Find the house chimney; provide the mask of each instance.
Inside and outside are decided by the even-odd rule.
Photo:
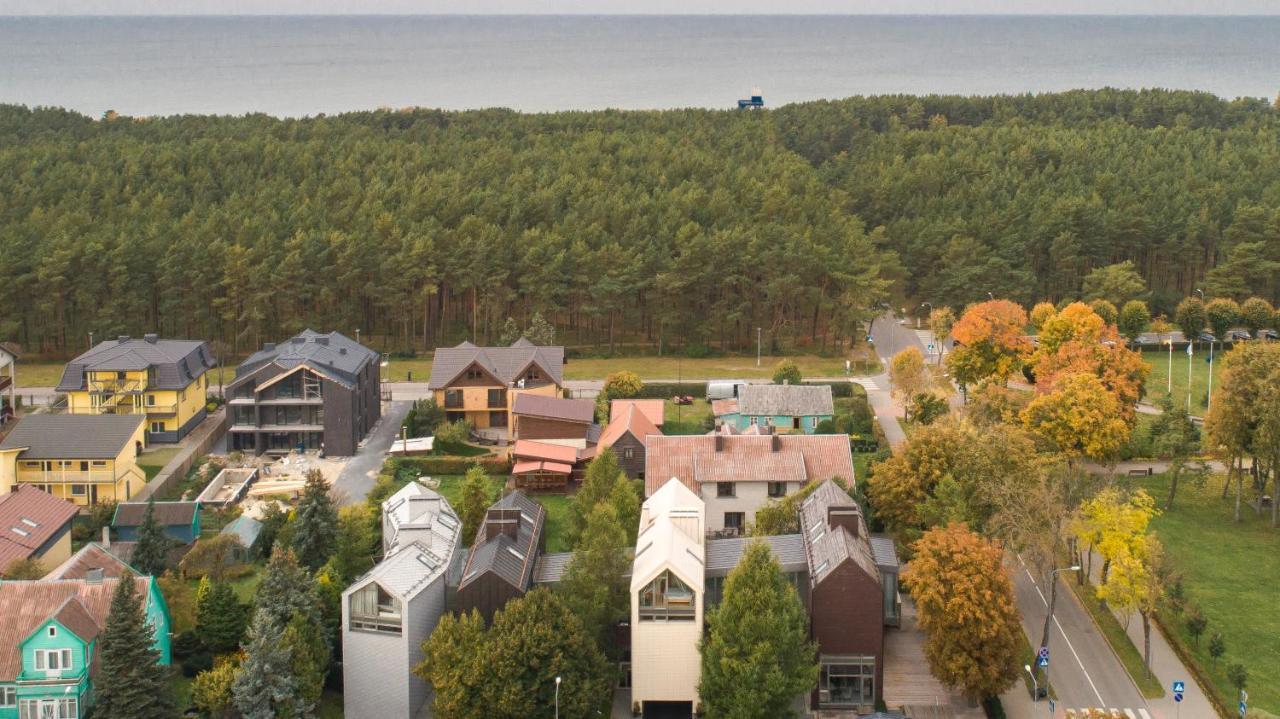
[[[110,548],[111,544],[110,529],[110,525],[106,525],[102,527],[102,534],[101,545],[105,548]]]
[[[151,344],[156,344],[158,341],[158,335],[150,333],[144,335],[144,341]]]
[[[98,568],[90,568],[86,571],[85,582],[92,585],[102,584],[104,576],[104,572],[102,568]]]
[[[272,342],[265,342],[263,345],[263,351],[272,351],[276,349],[276,343]]]
[[[772,434],[770,442],[771,446],[771,452],[777,453],[781,450],[781,437],[776,434]]]
[[[122,344],[127,343],[131,340],[131,337],[127,335],[119,335],[118,338],[118,343]]]
[[[831,529],[842,527],[848,531],[851,537],[858,538],[860,534],[861,520],[861,511],[856,505],[833,505],[828,508],[828,524]]]
[[[347,348],[343,347],[340,347],[338,351],[340,355],[346,355],[347,353]]]
[[[724,435],[717,433],[715,437],[715,452],[719,453],[723,451],[725,442]]]
[[[517,509],[490,509],[486,514],[484,526],[484,541],[489,541],[504,534],[513,540],[517,540],[521,521],[521,512]]]

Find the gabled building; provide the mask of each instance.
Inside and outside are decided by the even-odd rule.
[[[146,485],[146,474],[137,466],[137,457],[145,446],[147,434],[146,418],[141,415],[33,414],[23,418],[0,443],[0,492],[8,492],[20,485],[32,485],[54,496],[82,507],[105,501],[128,501]]]
[[[573,481],[581,478],[586,459],[584,450],[570,446],[542,441],[518,440],[511,451],[513,463],[512,474],[514,485],[518,490],[533,491],[566,492]]]
[[[647,437],[661,434],[662,400],[615,400],[611,407],[610,421],[599,438],[597,449],[608,448],[613,450],[620,466],[629,478],[643,480],[646,476],[645,467],[646,447],[645,442]],[[646,402],[658,402],[656,410],[650,405],[640,404]],[[654,423],[655,412],[660,422]]]
[[[428,385],[438,406],[444,409],[449,422],[467,420],[477,429],[508,430],[512,425],[512,410],[516,396],[524,394],[554,397],[561,396],[563,385],[564,348],[557,346],[538,346],[522,338],[508,347],[481,347],[466,341],[452,348],[438,348],[435,353]]]
[[[18,358],[17,350],[11,345],[4,343],[0,343],[0,426],[12,421],[15,417],[17,407],[16,400],[16,362]]]
[[[731,535],[744,533],[760,509],[771,499],[781,498],[802,488],[810,481],[839,477],[852,485],[854,478],[851,446],[847,435],[782,435],[728,434],[718,432],[708,435],[665,436],[651,434],[645,438],[645,496],[651,496],[667,479],[676,478],[705,502],[707,530],[715,534]]]
[[[56,390],[67,394],[67,409],[73,414],[124,414],[145,416],[149,442],[178,442],[206,416],[208,380],[207,372],[217,364],[207,343],[200,341],[162,339],[152,333],[140,339],[124,336],[102,342],[67,364]]]
[[[118,547],[96,542],[89,542],[73,555],[47,573],[42,580],[87,580],[94,576],[109,579],[118,579],[126,573],[137,575],[138,573],[120,555]]]
[[[491,622],[495,613],[511,600],[524,595],[531,588],[535,564],[543,548],[546,513],[542,505],[518,490],[510,493],[489,507],[474,539],[463,570],[456,597],[456,609],[459,614],[466,614],[477,609],[487,622]]]
[[[111,598],[119,578],[108,578],[93,570],[83,579],[0,582],[0,657],[0,717],[16,719],[76,719],[85,716],[93,701],[93,684],[99,668],[99,639],[108,617]],[[170,664],[170,621],[167,607],[153,577],[130,576],[143,600],[147,622],[153,629],[160,664]]]
[[[884,625],[897,623],[897,561],[891,542],[878,564],[860,506],[831,480],[820,485],[801,503],[800,526],[806,556],[809,589],[806,597],[812,638],[819,646],[820,681],[811,698],[811,708],[818,711],[851,710],[869,714],[883,694]]]
[[[167,537],[185,544],[193,544],[199,537],[201,532],[200,519],[200,503],[181,501],[155,501],[154,506],[154,518]],[[149,502],[123,502],[117,505],[112,521],[112,527],[121,542],[137,542]]]
[[[382,561],[342,593],[342,629],[345,715],[355,717],[416,717],[431,697],[431,688],[411,671],[423,660],[422,645],[445,612],[450,593],[456,583],[461,554],[461,522],[447,500],[414,482],[406,487],[418,486],[418,490],[398,492],[383,505],[399,518],[392,524],[397,538]],[[401,511],[412,504],[411,511]]]
[[[827,385],[749,384],[741,387],[738,397],[718,400],[711,404],[718,425],[728,425],[738,430],[756,426],[767,428],[777,432],[814,433],[820,423],[834,418],[834,405],[831,387]]]
[[[229,448],[258,454],[318,450],[332,456],[351,456],[381,416],[380,377],[380,355],[336,331],[324,335],[308,329],[281,344],[269,343],[238,366],[235,379],[226,387],[230,417]]]
[[[56,498],[31,486],[19,486],[13,491],[0,497],[0,578],[4,575],[5,569],[15,561],[27,559],[39,560],[46,567],[60,564],[71,556],[71,525],[79,509],[73,504]]]
[[[600,426],[594,422],[594,403],[589,400],[571,399],[527,393],[518,393],[512,402],[512,439],[541,441],[582,448],[595,444],[600,434]]]
[[[700,663],[698,644],[703,635],[704,613],[705,545],[705,516],[703,501],[686,486],[677,480],[668,480],[643,503],[630,581],[631,675],[632,701],[640,705],[643,712],[665,710],[672,716],[690,716],[697,710]]]

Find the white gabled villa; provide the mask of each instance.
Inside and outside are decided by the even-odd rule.
[[[642,505],[636,551],[631,576],[631,674],[632,700],[644,710],[688,710],[689,715],[696,709],[700,676],[700,657],[697,646],[703,634],[706,519],[704,501],[679,480],[673,478],[651,495]]]
[[[345,715],[352,717],[416,717],[431,696],[430,687],[411,671],[423,658],[421,646],[446,610],[447,587],[456,586],[461,551],[461,522],[445,498],[413,481],[383,503],[385,559],[342,592],[342,627]]]

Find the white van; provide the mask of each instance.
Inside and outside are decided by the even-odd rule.
[[[745,387],[748,383],[742,380],[713,380],[708,382],[707,389],[707,400],[711,401],[723,399],[737,398],[742,387]]]

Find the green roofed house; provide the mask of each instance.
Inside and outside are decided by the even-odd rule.
[[[749,384],[742,387],[737,398],[716,400],[711,405],[718,426],[727,426],[734,430],[745,431],[753,428],[769,431],[813,434],[821,422],[832,419],[835,413],[831,387],[826,385]]]
[[[105,576],[103,568],[90,569],[83,578],[0,582],[0,689],[0,719],[78,719],[85,716],[93,700],[93,683],[98,671],[98,638],[105,627],[113,592],[121,578]],[[161,665],[170,664],[170,616],[154,578],[130,575],[143,599],[147,620],[153,628]]]
[[[158,501],[154,503],[155,519],[168,537],[189,545],[200,537],[200,502],[166,501]],[[117,506],[112,522],[112,526],[120,541],[133,542],[138,540],[138,535],[147,508],[148,502],[124,502]]]

